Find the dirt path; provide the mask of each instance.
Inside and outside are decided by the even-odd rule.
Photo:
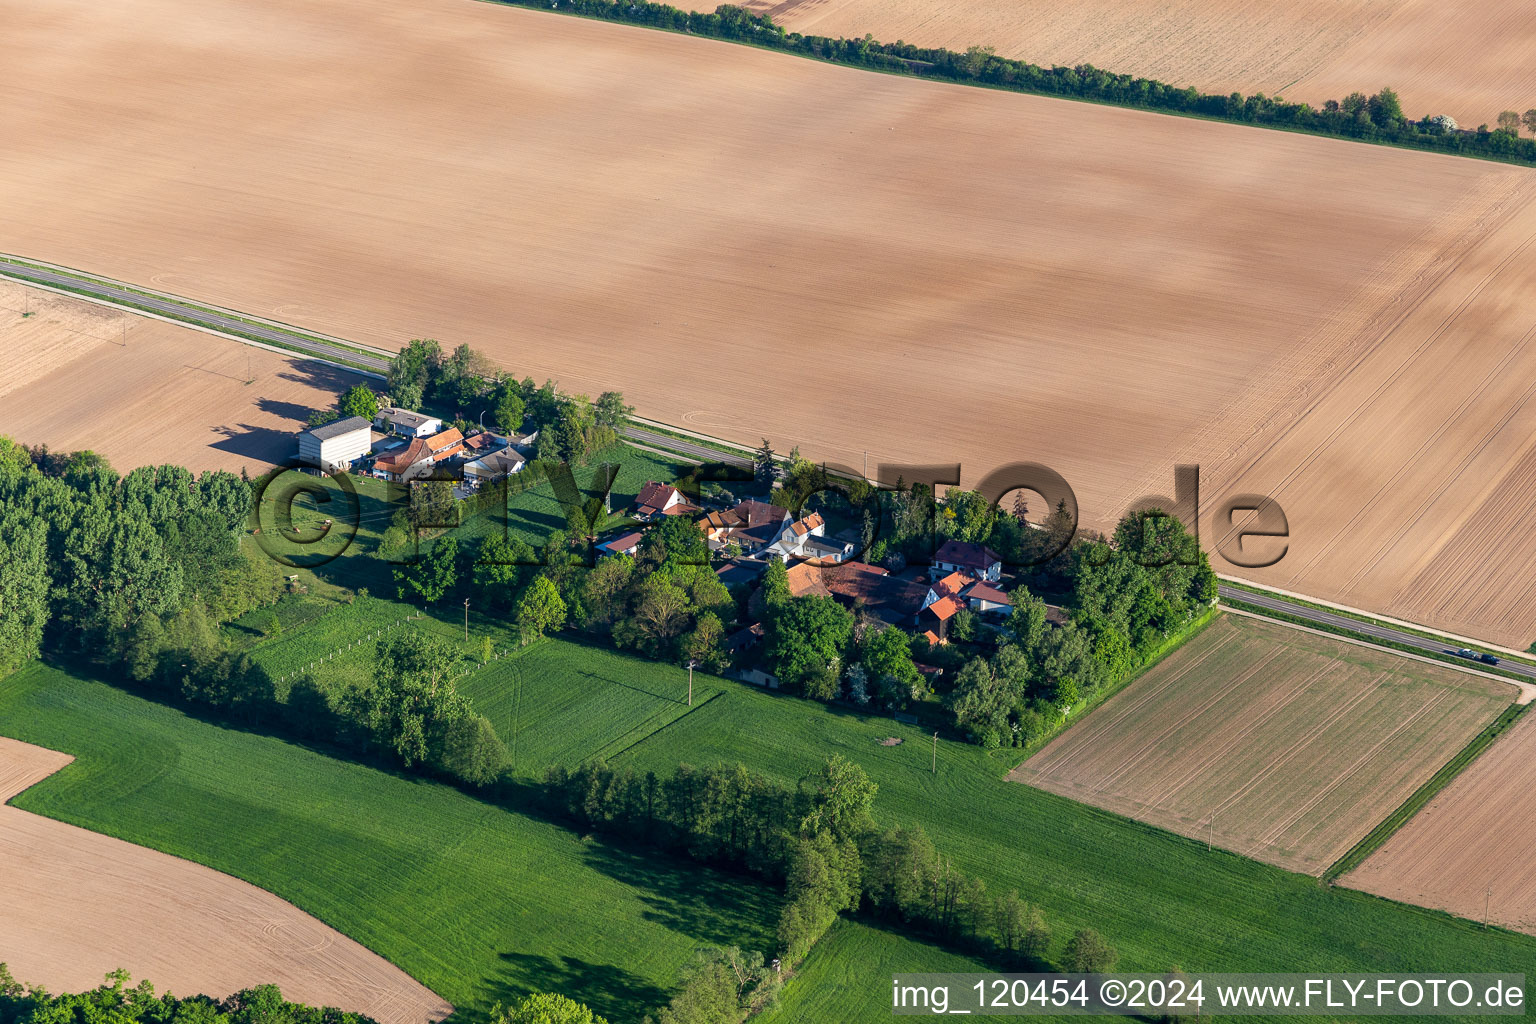
[[[385,1024],[421,1024],[446,1017],[454,1008],[387,961],[265,890],[197,864],[10,807],[0,805],[0,877],[5,880],[4,910],[0,915],[0,957],[19,979],[57,991],[88,989],[100,983],[105,972],[120,967],[180,996],[202,993],[220,997],[259,983],[276,983],[289,999],[364,1013]],[[73,757],[0,736],[0,801],[5,801],[69,764]]]

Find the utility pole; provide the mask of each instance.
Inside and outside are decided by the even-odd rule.
[[[468,623],[468,613],[470,601],[467,597],[464,601],[464,619],[465,641],[467,642],[469,638]]]
[[[691,707],[692,701],[693,679],[693,671],[696,664],[691,658],[688,664],[689,679],[687,704]]]
[[[1214,821],[1216,815],[1215,811],[1213,811],[1210,818],[1208,836],[1208,852],[1212,852],[1213,848]]]
[[[1485,913],[1484,928],[1487,929],[1489,922],[1491,899],[1491,883],[1485,893]]]
[[[936,730],[933,734],[933,743],[932,756],[931,773],[936,775],[936,757],[937,741],[939,733]]]

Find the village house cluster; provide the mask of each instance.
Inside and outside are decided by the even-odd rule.
[[[724,646],[737,665],[740,678],[775,688],[779,680],[754,662],[752,655],[767,634],[762,621],[766,613],[759,583],[772,560],[784,561],[791,596],[830,596],[871,623],[917,632],[935,647],[946,644],[956,616],[964,609],[991,623],[1008,615],[1012,604],[1005,587],[1002,559],[985,545],[950,540],[938,547],[929,563],[892,569],[861,560],[862,540],[855,525],[829,535],[826,517],[815,510],[797,517],[785,508],[753,498],[711,509],[694,504],[678,488],[653,481],[643,487],[628,511],[631,524],[596,544],[600,556],[636,555],[647,529],[665,517],[688,516],[698,525],[718,563],[715,571],[729,591],[753,593],[746,606],[751,623],[728,637]],[[937,669],[919,663],[924,674],[937,674]]]
[[[461,431],[428,414],[394,407],[383,407],[372,421],[358,415],[301,431],[298,437],[298,459],[323,471],[352,472],[394,482],[406,482],[422,479],[448,479],[456,481],[465,493],[520,472],[528,465],[538,433],[501,435],[489,430]]]
[[[797,517],[787,509],[756,498],[697,504],[675,486],[653,481],[643,485],[627,512],[627,524],[598,539],[594,548],[600,557],[637,554],[647,530],[664,519],[687,516],[704,535],[722,584],[737,594],[756,592],[747,603],[751,623],[728,637],[725,646],[736,662],[742,679],[777,687],[779,681],[754,663],[753,653],[765,636],[760,579],[774,559],[785,563],[791,596],[830,596],[871,623],[913,631],[935,647],[947,644],[956,618],[965,610],[986,624],[1007,616],[1012,609],[1001,558],[985,545],[950,539],[938,547],[927,564],[886,567],[861,560],[863,542],[856,524],[831,532],[824,513],[812,510]],[[434,479],[454,479],[463,494],[522,471],[533,454],[537,433],[502,435],[486,430],[461,431],[428,414],[385,406],[372,421],[356,416],[300,432],[300,459],[325,471],[348,471],[395,482]],[[919,665],[927,673],[939,670]]]

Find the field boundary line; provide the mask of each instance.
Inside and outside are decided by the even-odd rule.
[[[91,303],[123,313],[155,320],[264,350],[292,359],[315,362],[382,381],[386,379],[382,374],[296,348],[286,348],[208,326],[191,319],[179,319],[157,313],[132,305],[96,296],[80,291],[74,291],[6,273],[4,264],[0,262],[0,278],[31,288],[42,290],[68,298]]]
[[[1505,732],[1527,712],[1528,704],[1513,704],[1508,707],[1455,754],[1403,802],[1318,877],[1331,886],[1342,876],[1360,866],[1382,847],[1469,767]]]
[[[1225,612],[1270,622],[1301,631],[1376,650],[1428,664],[1489,679],[1515,687],[1520,695],[1513,703],[1523,706],[1536,701],[1536,684],[1522,682],[1508,677],[1486,672],[1470,667],[1430,658],[1337,633],[1332,633],[1296,623],[1283,619],[1241,609],[1224,604],[1223,608]]]
[[[707,698],[701,701],[681,714],[610,755],[610,759],[621,757],[632,749],[711,703],[716,699],[725,696],[725,690],[718,690]]]
[[[1464,645],[1474,645],[1503,653],[1512,658],[1529,664],[1533,663],[1531,653],[1442,630],[1435,630],[1422,624],[1396,618],[1391,616],[1325,600],[1320,598],[1259,583],[1240,577],[1217,573],[1219,579],[1240,587],[1344,613],[1374,622],[1410,630],[1428,638],[1456,641]]]
[[[128,283],[88,271],[9,253],[0,253],[0,264],[7,263],[23,267],[39,268],[92,283],[109,286],[184,306],[190,309],[211,312],[235,318],[311,340],[324,342],[366,354],[392,359],[397,353],[258,315],[179,295],[150,287]]]

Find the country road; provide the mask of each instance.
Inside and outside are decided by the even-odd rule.
[[[1439,654],[1454,654],[1459,645],[1439,641],[1387,626],[1365,621],[1317,608],[1227,585],[1218,585],[1218,595],[1223,600],[1238,600],[1263,609],[1280,612],[1322,625],[1346,629],[1355,634],[1377,638]],[[1536,680],[1536,666],[1508,659],[1501,659],[1497,668]],[[1468,660],[1469,667],[1485,668],[1481,662]]]
[[[215,310],[172,295],[135,288],[86,274],[0,260],[0,277],[88,296],[107,304],[147,311],[241,341],[254,340],[305,352],[324,359],[349,363],[382,373],[388,370],[388,355],[375,354],[295,328]],[[1242,601],[1268,611],[1285,613],[1311,622],[1439,654],[1454,654],[1457,646],[1383,625],[1223,584],[1219,588],[1220,598]],[[634,442],[704,461],[723,463],[751,470],[753,460],[633,424],[624,428],[623,435]],[[1536,681],[1536,666],[1504,658],[1497,667]]]
[[[242,340],[252,339],[360,366],[381,373],[388,369],[388,357],[367,354],[354,348],[334,344],[298,329],[286,330],[250,319],[225,314],[173,297],[134,289],[97,279],[28,265],[0,262],[0,276],[23,283],[41,285],[95,298],[114,305],[149,311],[174,320],[192,324]]]
[[[152,312],[179,322],[191,324],[242,341],[257,340],[284,348],[300,350],[328,360],[354,364],[383,374],[388,370],[388,356],[341,345],[296,328],[264,324],[260,319],[226,314],[175,296],[134,288],[89,275],[26,264],[0,261],[0,276],[23,283],[61,289],[114,305]],[[631,440],[708,462],[718,462],[752,470],[751,459],[632,424],[622,433]]]

